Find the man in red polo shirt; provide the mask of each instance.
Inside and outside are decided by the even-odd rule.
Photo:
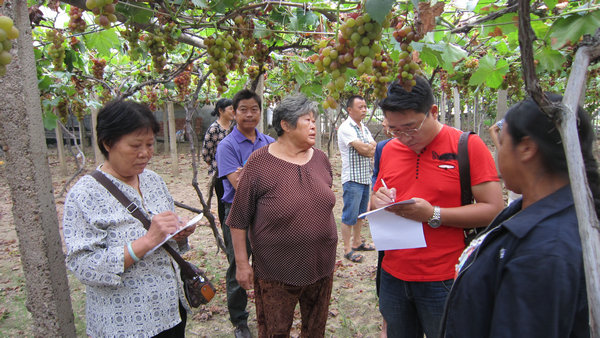
[[[474,135],[469,138],[469,149],[471,185],[476,204],[461,206],[461,193],[457,157],[459,136],[463,132],[438,122],[438,107],[433,104],[433,93],[429,84],[423,77],[418,77],[410,93],[397,83],[390,85],[387,98],[380,103],[390,131],[396,137],[386,144],[382,151],[379,166],[379,173],[371,200],[371,208],[380,208],[392,202],[413,198],[417,203],[394,206],[389,210],[403,217],[422,222],[427,246],[423,248],[386,251],[383,259],[380,286],[380,311],[388,324],[387,331],[388,337],[422,337],[424,332],[427,337],[437,337],[446,296],[453,282],[455,266],[464,247],[463,228],[486,226],[503,207],[502,193],[494,161],[488,148],[478,136]],[[386,183],[388,189],[382,184],[382,180]]]

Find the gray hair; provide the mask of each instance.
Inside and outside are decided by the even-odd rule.
[[[298,120],[302,116],[312,113],[316,115],[318,111],[318,106],[316,102],[310,100],[304,95],[299,93],[284,98],[275,109],[273,113],[273,126],[278,136],[281,136],[285,132],[281,126],[281,121],[285,121],[293,127],[295,128]]]

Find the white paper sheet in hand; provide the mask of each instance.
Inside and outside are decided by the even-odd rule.
[[[381,208],[361,215],[358,217],[366,216],[369,222],[372,238],[375,246],[378,251],[426,247],[422,223],[401,217],[383,208]]]
[[[145,256],[150,254],[160,247],[166,242],[180,232],[189,227],[192,226],[197,223],[202,219],[203,215],[203,213],[201,213],[196,216],[187,222],[187,224],[179,229],[173,233],[167,236],[161,243],[157,245],[149,251],[147,252]]]

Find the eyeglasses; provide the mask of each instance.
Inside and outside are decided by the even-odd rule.
[[[425,116],[418,128],[408,129],[402,130],[389,128],[389,132],[393,134],[394,136],[398,137],[402,136],[411,137],[415,135],[422,127],[429,114],[425,114]]]

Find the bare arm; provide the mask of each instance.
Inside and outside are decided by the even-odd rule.
[[[349,145],[353,147],[359,154],[359,155],[371,158],[374,156],[375,151],[376,147],[376,143],[375,142],[365,143],[360,140],[351,141]]]
[[[236,278],[239,284],[246,290],[253,289],[253,283],[254,279],[252,267],[250,267],[246,244],[247,230],[238,229],[234,228],[230,228],[233,247],[234,247],[235,260],[236,264]]]
[[[500,183],[491,181],[482,183],[472,187],[473,196],[478,203],[451,208],[441,208],[441,219],[443,225],[462,228],[469,228],[487,226],[499,212],[503,209],[504,205]],[[421,198],[414,197],[415,204],[401,205],[397,205],[387,209],[403,217],[426,223],[433,214],[433,206],[427,201]],[[373,194],[371,200],[373,207],[378,208],[390,203],[390,190],[381,187],[377,192]]]
[[[242,168],[238,168],[236,171],[231,173],[227,175],[226,176],[230,183],[236,191],[239,182],[239,178]]]

